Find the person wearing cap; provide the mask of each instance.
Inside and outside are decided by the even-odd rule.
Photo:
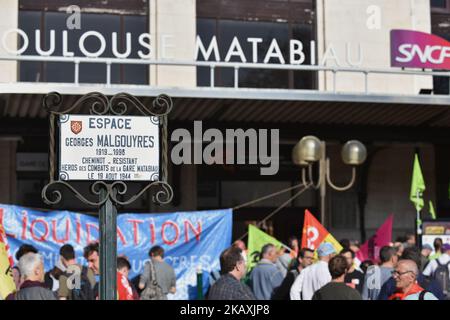
[[[290,295],[291,300],[311,300],[315,292],[331,281],[332,279],[328,266],[329,260],[336,255],[336,251],[332,244],[324,242],[320,245],[317,251],[319,259],[319,261],[308,267],[302,270],[300,274],[298,275],[291,288]]]
[[[424,244],[422,247],[421,252],[421,270],[419,271],[423,272],[429,261],[429,257],[432,251],[433,251],[433,247],[432,246],[428,244]]]

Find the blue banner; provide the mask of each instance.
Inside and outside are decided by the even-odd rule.
[[[165,261],[174,268],[177,278],[177,291],[175,295],[169,295],[169,299],[195,299],[197,291],[196,284],[197,272],[200,268],[203,272],[203,288],[204,294],[209,286],[208,276],[212,270],[220,270],[219,257],[222,251],[231,245],[232,227],[232,209],[219,210],[149,214],[119,214],[117,221],[118,254],[127,256],[131,264],[130,279],[140,274],[145,263],[149,259],[148,252],[153,245],[161,245],[165,251]],[[43,256],[46,270],[51,269],[59,258],[59,248],[66,243],[73,245],[76,251],[78,262],[82,264],[87,264],[82,255],[84,246],[93,241],[97,241],[99,237],[98,221],[97,217],[66,211],[53,211],[45,212],[12,205],[0,205],[0,224],[3,222],[13,257],[21,245],[26,243],[35,246]]]

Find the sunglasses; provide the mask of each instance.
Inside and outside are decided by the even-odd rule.
[[[392,271],[391,273],[393,277],[397,277],[411,272],[411,273],[415,273],[412,271],[399,272],[397,271]]]

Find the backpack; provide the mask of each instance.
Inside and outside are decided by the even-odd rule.
[[[419,293],[419,297],[418,300],[425,300],[425,294],[429,292],[425,290],[424,290]]]
[[[83,266],[82,269],[80,276],[80,286],[79,288],[75,288],[71,290],[71,299],[74,300],[95,300],[95,296],[94,289],[91,284],[87,275],[88,273],[88,268],[85,266]]]
[[[156,273],[154,265],[151,260],[148,262],[150,265],[150,281],[142,292],[141,295],[141,300],[167,300],[167,296],[164,294],[162,289],[158,284],[156,278]]]
[[[450,261],[445,264],[441,264],[438,259],[436,259],[437,265],[438,265],[436,269],[433,274],[433,279],[437,281],[441,286],[443,290],[444,295],[448,298],[449,297],[450,289],[450,276],[449,269]]]

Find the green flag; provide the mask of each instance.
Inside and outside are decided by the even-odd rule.
[[[436,219],[436,215],[434,207],[432,202],[430,199],[429,204],[430,214],[432,218],[433,219],[435,220]]]
[[[248,232],[248,244],[247,246],[248,250],[248,254],[247,269],[250,270],[255,266],[257,262],[257,258],[263,246],[270,243],[274,245],[279,248],[284,247],[284,245],[276,239],[261,230],[255,226],[250,224]]]
[[[424,201],[422,195],[423,191],[425,191],[425,183],[417,154],[415,154],[415,158],[414,163],[412,180],[411,184],[410,199],[414,204],[416,208],[417,211],[420,211],[424,206]]]

